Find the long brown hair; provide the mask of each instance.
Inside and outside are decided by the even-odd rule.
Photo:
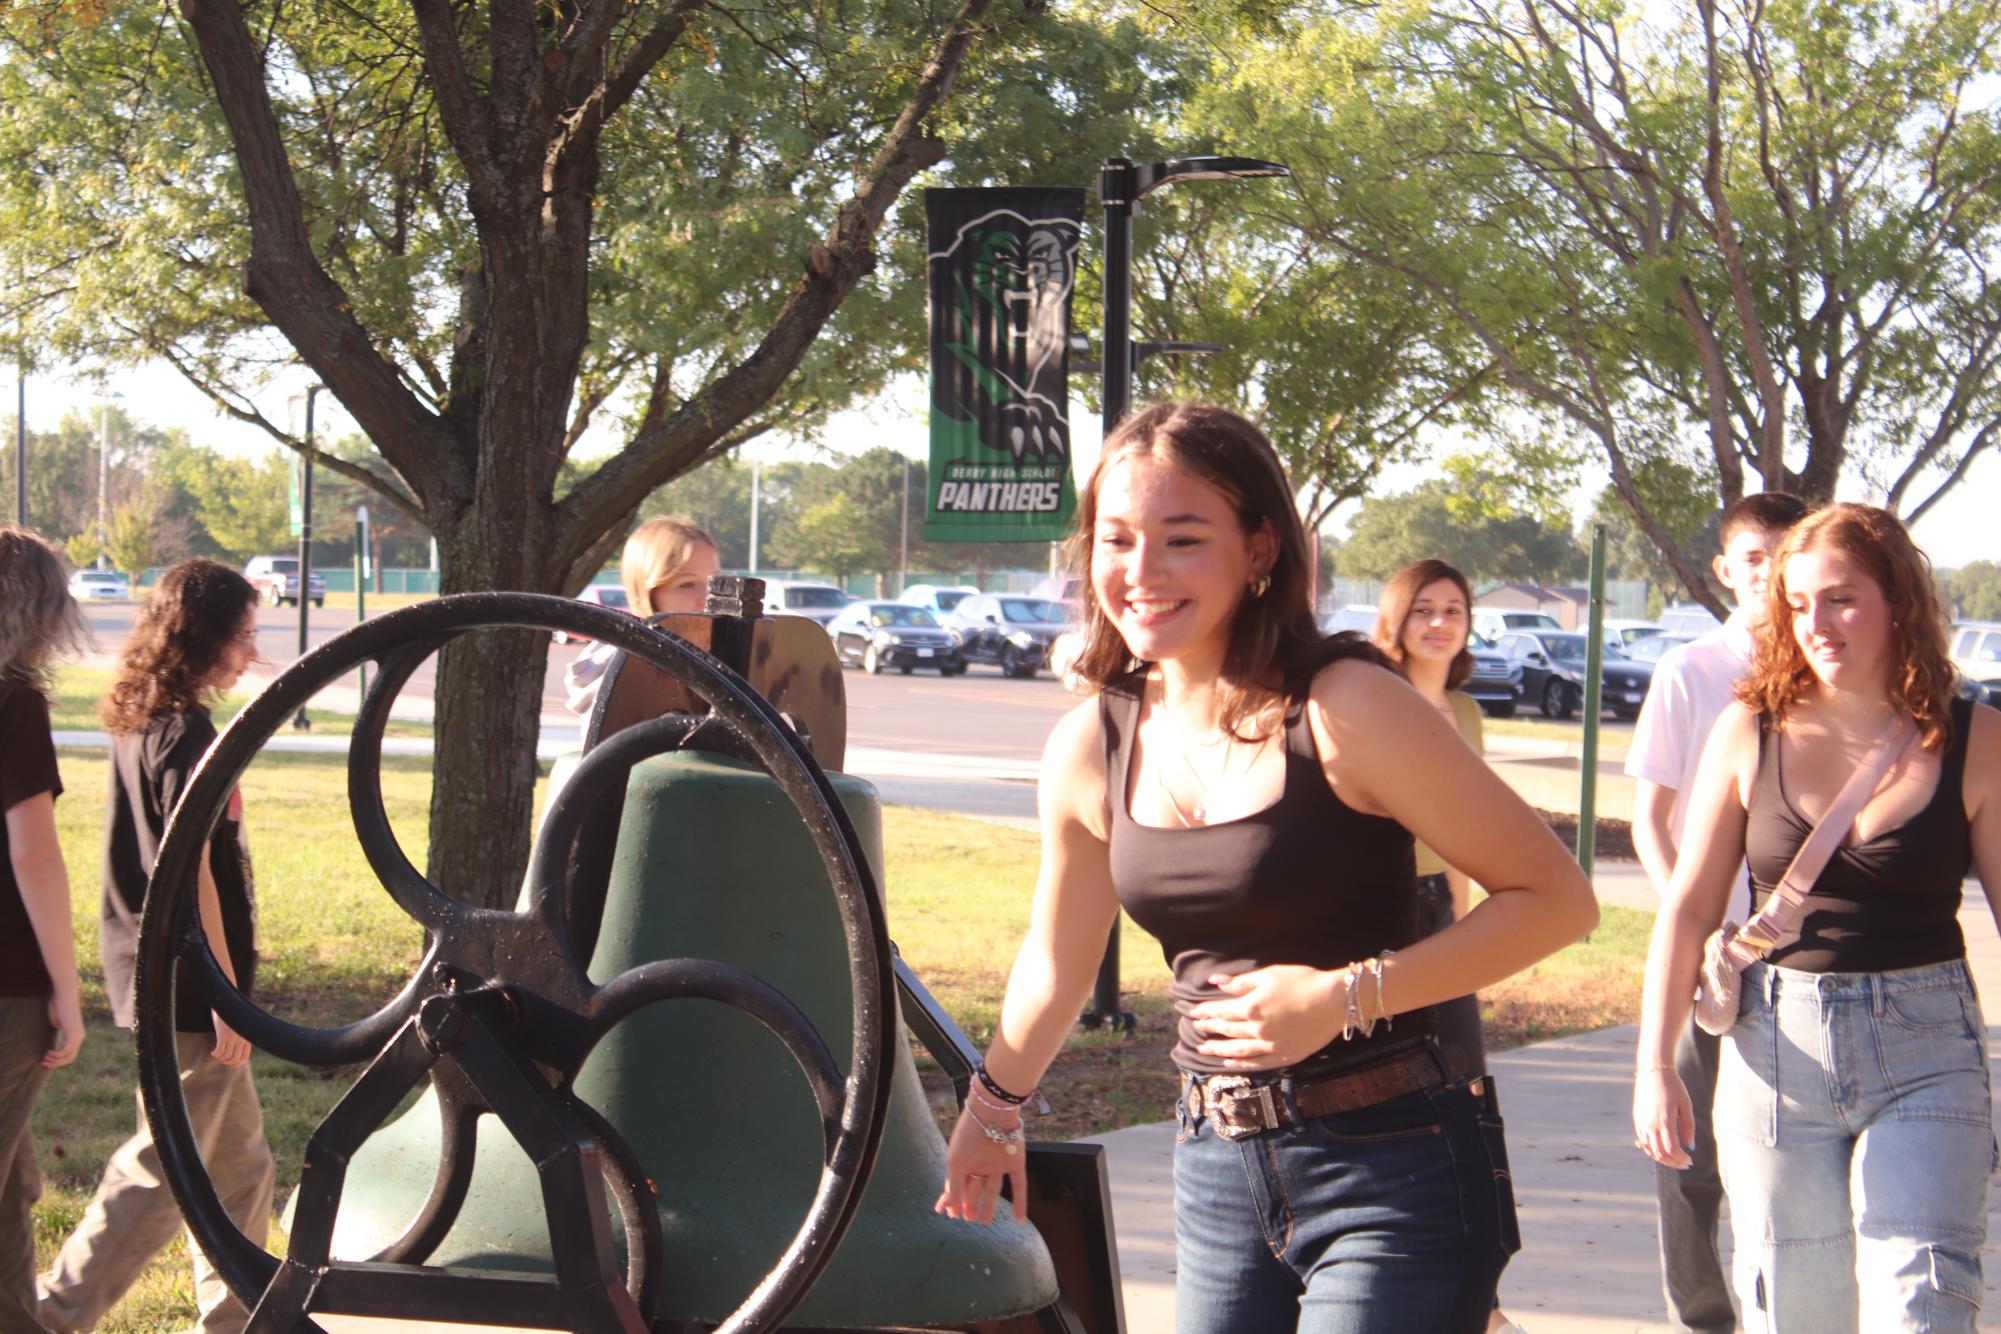
[[[88,631],[67,585],[62,559],[48,542],[28,529],[0,524],[0,680],[18,681],[46,695],[48,686],[47,665],[55,654],[76,652],[89,642]]]
[[[1455,585],[1465,600],[1468,633],[1470,638],[1473,597],[1469,583],[1460,571],[1443,560],[1428,558],[1411,563],[1397,571],[1387,583],[1380,598],[1372,641],[1406,677],[1406,656],[1401,640],[1403,626],[1410,614],[1420,592],[1435,582],[1446,580]],[[1466,643],[1448,666],[1446,690],[1456,690],[1472,676],[1476,663]]]
[[[204,682],[237,632],[245,612],[256,606],[257,592],[238,572],[211,559],[193,558],[174,565],[161,576],[141,608],[112,685],[99,707],[100,718],[113,735],[140,731],[158,714],[188,711],[205,704],[212,691]]]
[[[1100,488],[1111,467],[1128,457],[1150,457],[1216,489],[1230,503],[1246,536],[1268,529],[1276,554],[1262,594],[1241,596],[1233,615],[1219,689],[1222,727],[1239,736],[1274,694],[1288,701],[1302,700],[1319,668],[1342,657],[1363,657],[1387,667],[1382,655],[1358,634],[1322,635],[1311,608],[1308,545],[1282,465],[1269,441],[1254,424],[1223,408],[1197,402],[1171,401],[1152,405],[1125,419],[1106,440],[1097,465],[1079,497],[1075,529],[1065,551],[1071,568],[1082,576],[1082,645],[1075,664],[1076,675],[1100,689],[1119,686],[1142,666],[1099,604],[1091,574]]]
[[[1738,684],[1738,698],[1782,727],[1787,713],[1817,681],[1794,633],[1787,577],[1790,558],[1813,549],[1833,549],[1860,567],[1880,587],[1892,615],[1887,693],[1891,702],[1914,718],[1926,749],[1941,751],[1951,742],[1950,708],[1956,677],[1948,655],[1945,622],[1928,559],[1896,516],[1877,507],[1847,503],[1825,506],[1791,527],[1772,559],[1768,619],[1758,634],[1749,675]]]

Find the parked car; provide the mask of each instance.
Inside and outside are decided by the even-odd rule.
[[[1519,630],[1540,631],[1562,631],[1560,623],[1547,613],[1539,611],[1475,607],[1472,613],[1472,630],[1487,641],[1498,643],[1501,637],[1511,631]]]
[[[1084,579],[1078,576],[1052,575],[1038,581],[1031,589],[1029,596],[1062,602],[1079,602],[1083,595]]]
[[[945,676],[964,674],[967,665],[961,650],[961,635],[941,625],[928,609],[889,601],[856,601],[836,612],[826,624],[839,661],[856,663],[873,675],[889,666],[908,676],[917,666],[935,667]]]
[[[804,616],[823,626],[828,625],[838,612],[856,600],[835,585],[798,581],[773,581],[767,584],[764,606],[768,613]]]
[[[1357,632],[1366,637],[1372,634],[1377,616],[1377,608],[1374,604],[1358,603],[1350,604],[1330,612],[1321,617],[1320,625],[1323,632],[1329,635],[1346,631]]]
[[[1475,661],[1473,675],[1459,688],[1477,701],[1489,716],[1505,719],[1514,715],[1523,694],[1523,667],[1474,636],[1469,636],[1467,649]]]
[[[1693,637],[1664,634],[1648,636],[1628,649],[1626,655],[1632,661],[1656,664],[1672,648],[1691,642]]]
[[[260,599],[272,605],[297,604],[299,600],[299,562],[296,556],[271,555],[254,557],[244,565],[243,575],[256,591]],[[323,606],[326,592],[324,579],[318,571],[309,572],[307,594],[315,607]]]
[[[594,584],[583,589],[577,596],[578,601],[623,611],[628,609],[628,601],[624,588],[617,584]],[[583,643],[593,642],[586,636],[565,631],[552,631],[552,639],[556,644]]]
[[[974,586],[945,586],[925,584],[916,584],[905,588],[897,600],[912,605],[922,606],[933,612],[942,622],[967,598],[979,595],[981,590]]]
[[[1950,634],[1949,651],[1954,665],[1965,679],[1990,687],[2001,688],[2001,622],[1987,621],[1968,621],[1953,624]]]
[[[69,593],[78,602],[123,600],[128,596],[129,586],[125,576],[114,571],[90,569],[81,569],[72,574],[68,582]]]
[[[1052,643],[1077,624],[1077,613],[1071,605],[1055,600],[1014,594],[982,594],[962,601],[947,623],[963,635],[965,660],[992,663],[1008,676],[1030,678],[1050,662]]]
[[[1518,631],[1503,635],[1496,646],[1523,669],[1522,698],[1534,701],[1545,717],[1564,719],[1571,717],[1583,699],[1588,636],[1576,632]],[[1625,720],[1637,717],[1651,683],[1653,665],[1609,656],[1603,661],[1601,704]]]
[[[1661,615],[1662,633],[1693,638],[1698,637],[1720,627],[1721,622],[1705,608],[1695,604],[1684,604],[1667,608]]]
[[[1637,619],[1609,618],[1603,624],[1607,646],[1616,650],[1629,657],[1633,656],[1633,649],[1646,640],[1663,634],[1663,627],[1655,622]]]

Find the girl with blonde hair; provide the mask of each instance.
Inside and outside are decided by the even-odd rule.
[[[658,516],[641,523],[626,540],[621,559],[621,580],[630,613],[640,617],[703,611],[708,578],[720,571],[718,543],[686,516]],[[567,707],[577,714],[588,714],[593,707],[604,671],[616,650],[605,644],[592,644],[566,670]]]

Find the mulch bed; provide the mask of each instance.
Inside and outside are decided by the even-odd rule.
[[[1632,861],[1638,859],[1633,845],[1630,822],[1600,815],[1595,821],[1595,854],[1598,858]],[[1561,812],[1539,811],[1565,846],[1574,849],[1577,844],[1578,819],[1575,815]]]

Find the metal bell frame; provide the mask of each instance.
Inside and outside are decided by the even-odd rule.
[[[807,1079],[825,1130],[822,1176],[801,1225],[779,1260],[716,1334],[775,1329],[810,1290],[852,1220],[881,1142],[894,1039],[892,957],[881,896],[847,816],[816,760],[777,711],[724,663],[634,618],[573,600],[526,593],[461,594],[391,612],[339,635],[283,672],[230,723],[200,764],[169,824],[144,909],[137,964],[138,1046],[143,1104],[169,1185],[197,1240],[234,1294],[253,1310],[252,1334],[319,1329],[310,1312],[410,1316],[637,1334],[655,1311],[662,1241],[652,1182],[616,1130],[570,1088],[592,1047],[620,1021],[654,1002],[693,997],[725,1002],[756,1018],[783,1041]],[[617,646],[678,679],[711,708],[704,727],[724,726],[794,805],[824,862],[839,909],[853,995],[853,1041],[846,1078],[808,1019],[789,999],[746,971],[707,959],[656,959],[598,986],[588,979],[567,922],[572,845],[591,803],[638,761],[685,744],[693,722],[684,715],[633,725],[590,752],[552,806],[532,852],[526,912],[476,908],[451,898],[417,871],[395,839],[382,800],[379,757],[390,705],[419,663],[469,629],[563,630]],[[194,912],[197,859],[245,768],[313,693],[366,660],[378,665],[350,738],[348,789],[357,837],[381,886],[430,936],[412,979],[374,1015],[337,1028],[307,1028],[272,1015],[224,977]],[[231,1221],[204,1169],[179,1088],[171,1000],[175,965],[189,969],[209,1006],[256,1048],[308,1067],[370,1063],[309,1139],[287,1257],[281,1260],[250,1241]],[[436,1083],[445,1114],[438,1175],[428,1202],[401,1238],[367,1261],[333,1261],[329,1251],[348,1159],[427,1075]],[[456,1219],[471,1173],[474,1117],[489,1110],[540,1165],[555,1275],[436,1268],[422,1264]],[[628,1262],[621,1276],[595,1182],[609,1186],[626,1236]]]

